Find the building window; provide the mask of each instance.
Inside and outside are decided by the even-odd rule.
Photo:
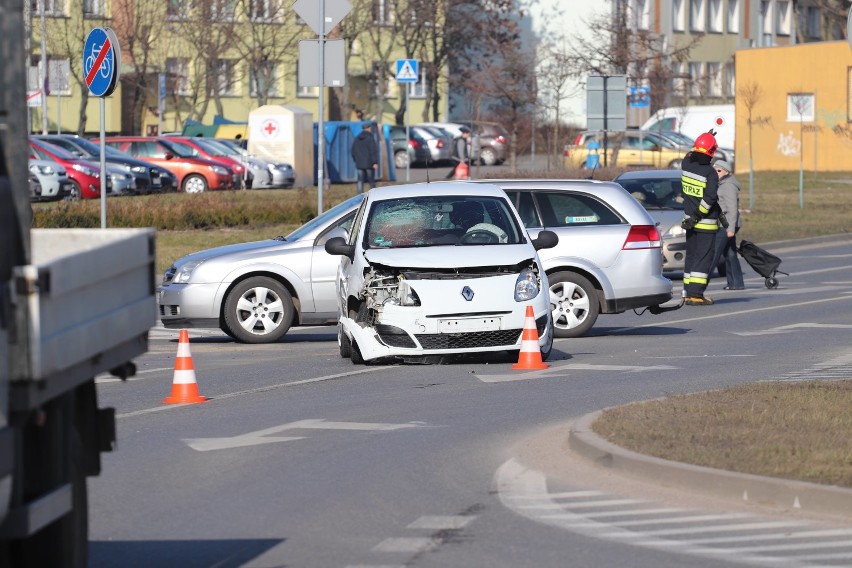
[[[690,31],[705,31],[705,24],[706,17],[705,12],[705,4],[704,0],[690,0],[690,12],[689,16],[690,20]]]
[[[791,33],[792,10],[789,1],[780,1],[776,3],[776,33],[779,35],[789,36]]]
[[[727,32],[733,34],[739,34],[739,0],[728,0],[727,9]]]
[[[634,16],[636,23],[636,28],[639,30],[648,30],[650,26],[650,2],[647,0],[635,0],[634,8],[635,12]]]
[[[179,96],[185,96],[189,95],[189,58],[166,58],[167,87],[168,91]]]
[[[373,0],[372,8],[373,22],[379,25],[391,25],[393,22],[393,0]]]
[[[40,7],[44,6],[44,12],[46,16],[61,16],[65,15],[65,0],[32,0],[31,5],[31,10],[32,14],[41,14]]]
[[[408,84],[410,98],[426,98],[429,91],[429,86],[425,75],[424,66],[420,64],[420,73],[417,82]]]
[[[272,21],[277,19],[280,8],[278,0],[251,0],[250,5],[250,17],[252,21]]]
[[[818,39],[821,37],[820,32],[820,8],[811,6],[807,8],[806,15],[807,20],[805,25],[807,37],[810,39]]]
[[[723,29],[723,16],[724,14],[722,4],[722,0],[709,0],[709,9],[708,30],[709,32],[722,33]]]
[[[761,19],[761,29],[764,34],[772,34],[772,28],[771,4],[768,0],[762,0],[760,9]]]
[[[692,98],[703,97],[705,89],[703,87],[704,80],[703,71],[703,63],[699,62],[689,62],[689,69],[690,80],[689,87],[689,96]]]
[[[236,89],[235,60],[229,59],[217,59],[214,62],[215,92],[220,95],[229,96],[233,96],[237,94]]]
[[[685,2],[688,0],[673,0],[672,5],[672,29],[676,32],[683,32],[685,29]]]
[[[236,0],[213,0],[211,7],[211,16],[214,21],[231,21],[235,20],[236,12]]]
[[[718,97],[722,95],[722,81],[721,64],[718,62],[708,62],[706,66],[707,86],[707,96]]]
[[[672,88],[674,96],[685,96],[687,93],[687,83],[684,77],[684,63],[676,62],[672,64]]]
[[[83,0],[83,12],[84,16],[89,17],[101,17],[105,16],[104,0]]]
[[[732,97],[736,95],[735,68],[735,63],[726,63],[725,67],[725,71],[723,93],[725,97]]]
[[[814,122],[815,95],[812,93],[792,93],[787,95],[787,122]]]
[[[170,19],[184,19],[188,18],[190,10],[190,0],[168,0],[166,7],[167,17]]]
[[[319,87],[315,86],[299,86],[297,92],[297,97],[304,98],[319,98]]]
[[[281,92],[280,85],[281,81],[280,64],[272,62],[268,62],[257,66],[251,67],[249,71],[250,87],[250,97],[257,97],[259,93],[264,92],[267,97],[279,97]]]

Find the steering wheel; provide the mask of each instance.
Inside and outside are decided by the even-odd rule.
[[[461,239],[460,242],[464,244],[494,244],[499,243],[499,237],[493,233],[489,231],[481,229],[474,229],[464,234]]]

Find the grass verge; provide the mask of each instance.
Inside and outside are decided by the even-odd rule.
[[[599,436],[621,447],[647,455],[680,462],[738,472],[852,488],[852,380],[816,381],[791,383],[759,383],[694,394],[671,396],[658,400],[636,403],[606,410],[591,427]]]

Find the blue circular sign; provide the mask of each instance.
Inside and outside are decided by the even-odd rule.
[[[114,90],[118,81],[118,68],[120,64],[120,54],[117,37],[110,28],[95,28],[88,34],[85,44],[83,55],[83,65],[84,79],[92,95],[99,97],[109,96]]]

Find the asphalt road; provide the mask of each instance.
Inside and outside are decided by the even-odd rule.
[[[779,289],[767,290],[761,278],[745,265],[746,291],[722,291],[724,279],[711,282],[712,307],[689,307],[657,316],[631,313],[602,316],[588,338],[556,340],[550,370],[537,372],[512,371],[510,362],[471,358],[448,364],[355,366],[339,357],[334,327],[296,328],[275,345],[238,345],[218,330],[191,330],[191,348],[199,389],[210,401],[194,405],[161,405],[170,392],[178,332],[153,328],[148,353],[137,360],[140,374],[125,383],[105,377],[97,379],[101,404],[118,408],[118,449],[103,458],[103,474],[89,481],[91,565],[98,567],[448,567],[588,567],[847,566],[852,565],[852,522],[810,520],[791,511],[770,513],[692,497],[640,489],[577,463],[577,474],[555,476],[539,464],[566,451],[556,440],[541,442],[541,435],[577,417],[611,405],[756,381],[852,377],[852,238],[830,242],[791,243],[768,248],[783,259]]]

